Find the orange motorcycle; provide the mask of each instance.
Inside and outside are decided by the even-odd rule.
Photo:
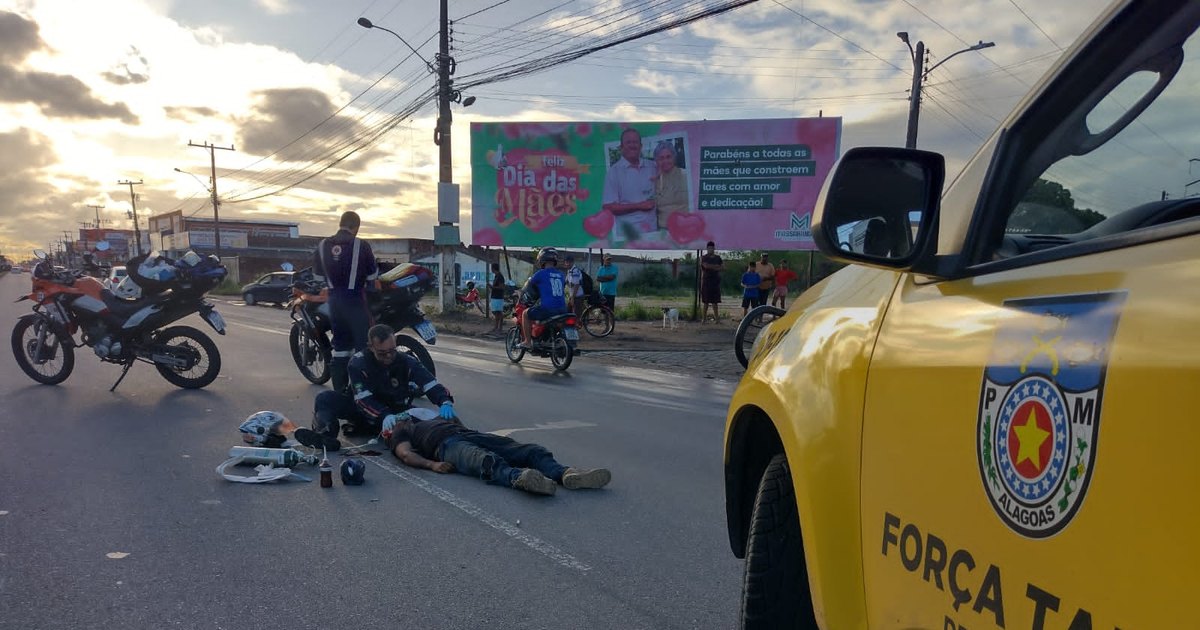
[[[32,292],[16,301],[32,300],[33,313],[20,317],[11,334],[12,350],[17,363],[30,378],[42,384],[57,384],[66,380],[75,368],[74,348],[89,345],[102,361],[123,366],[123,371],[109,391],[114,391],[136,361],[151,363],[167,381],[181,388],[203,388],[214,381],[221,367],[219,351],[207,334],[188,326],[166,326],[196,312],[218,333],[224,335],[225,320],[203,296],[223,280],[227,272],[215,257],[202,258],[191,252],[178,262],[154,256],[157,279],[141,278],[142,297],[130,300],[116,296],[97,279],[55,267],[42,250],[34,250],[40,261],[32,270]],[[130,269],[136,269],[147,257],[141,256],[129,261]]]

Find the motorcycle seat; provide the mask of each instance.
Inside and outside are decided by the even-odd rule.
[[[123,319],[148,305],[162,300],[162,295],[145,297],[134,300],[130,300],[118,297],[109,290],[106,289],[101,292],[102,299],[108,309],[114,314]]]
[[[574,317],[574,313],[568,312],[553,315],[543,320],[534,320],[544,324],[549,324],[565,320],[570,317]]]

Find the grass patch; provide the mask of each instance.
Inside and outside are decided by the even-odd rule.
[[[218,286],[209,292],[213,294],[227,296],[236,296],[241,294],[241,286],[232,279],[227,277]]]

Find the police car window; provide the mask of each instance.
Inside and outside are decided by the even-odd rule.
[[[1004,258],[1170,222],[1200,217],[1200,122],[1200,59],[1200,39],[1194,31],[1183,46],[1183,64],[1161,93],[1125,127],[1096,148],[1081,155],[1070,155],[1052,164],[1028,187],[1007,218],[1003,241],[993,258]],[[1087,129],[1095,134],[1119,120],[1153,89],[1159,78],[1159,73],[1142,71],[1130,75],[1087,114]]]

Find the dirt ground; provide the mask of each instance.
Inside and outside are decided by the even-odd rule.
[[[722,323],[679,321],[677,329],[664,329],[661,320],[640,322],[617,320],[613,334],[605,338],[593,338],[581,330],[581,342],[588,347],[602,347],[606,349],[657,350],[702,350],[732,348],[738,320],[729,318],[729,313],[722,312]],[[486,319],[476,311],[458,311],[446,314],[432,314],[431,318],[441,331],[468,336],[491,337],[492,320]],[[511,318],[504,322],[502,329],[506,331],[513,325]],[[432,303],[426,313],[436,310]],[[740,307],[736,314],[740,316]]]

